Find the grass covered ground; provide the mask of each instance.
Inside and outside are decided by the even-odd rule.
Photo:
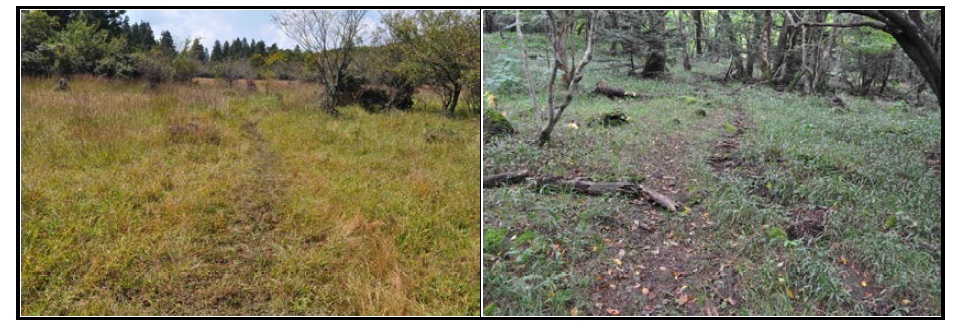
[[[768,87],[715,83],[710,77],[722,75],[728,63],[695,62],[692,74],[675,65],[668,80],[644,80],[626,76],[626,57],[610,58],[601,44],[581,83],[588,91],[600,80],[639,94],[664,94],[652,99],[611,100],[597,96],[577,96],[556,129],[553,142],[542,148],[536,147],[530,100],[520,84],[509,88],[504,73],[520,76],[515,35],[484,35],[485,89],[494,81],[497,110],[510,119],[518,134],[493,138],[484,143],[484,174],[525,169],[542,176],[585,177],[606,181],[639,181],[685,205],[674,214],[644,201],[618,196],[589,196],[568,192],[539,191],[523,184],[484,190],[483,224],[484,315],[940,315],[942,307],[941,144],[942,120],[937,110],[857,97],[846,97],[847,109],[835,109],[826,98],[778,92]],[[631,122],[618,128],[589,125],[589,121],[607,112],[624,112]],[[544,83],[547,64],[543,54],[532,62],[532,74]],[[542,39],[531,39],[532,52],[541,52]]]
[[[54,79],[22,80],[20,192],[20,309],[21,315],[477,315],[480,311],[479,216],[480,136],[476,117],[449,118],[434,110],[369,114],[356,107],[343,107],[338,118],[321,112],[315,90],[305,84],[261,84],[255,93],[213,84],[163,86],[144,92],[142,85],[77,77],[68,92],[54,92]],[[419,108],[429,99],[419,97]]]

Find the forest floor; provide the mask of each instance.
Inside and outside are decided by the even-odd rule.
[[[677,64],[665,80],[647,80],[626,76],[626,57],[610,57],[601,49],[583,74],[582,89],[589,92],[600,79],[632,93],[666,95],[651,99],[611,99],[593,95],[576,95],[548,145],[538,149],[530,99],[521,83],[495,93],[497,109],[509,119],[518,133],[485,140],[483,174],[526,169],[539,176],[586,177],[601,181],[636,181],[681,203],[678,213],[620,195],[588,196],[570,192],[541,191],[522,184],[483,190],[483,311],[485,315],[941,315],[941,257],[941,116],[937,109],[908,107],[905,103],[846,96],[846,109],[833,108],[828,98],[779,92],[767,86],[717,82],[728,62],[693,62],[694,72],[686,72]],[[509,68],[518,76],[515,38],[484,35],[485,84]],[[610,128],[591,121],[609,112],[622,112],[630,118],[627,124]],[[543,54],[531,64],[539,85],[545,82],[547,63]]]
[[[369,114],[356,107],[343,107],[338,118],[322,113],[315,91],[299,83],[260,85],[254,94],[239,86],[167,84],[145,92],[141,84],[75,77],[68,92],[53,91],[55,79],[23,79],[20,130],[20,312],[24,315],[477,315],[480,311],[479,217],[480,213],[479,165],[480,153],[479,120],[474,117],[447,118],[440,109]]]

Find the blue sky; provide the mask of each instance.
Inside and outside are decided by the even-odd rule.
[[[297,44],[293,40],[285,36],[276,24],[272,23],[272,15],[279,11],[273,10],[128,10],[127,15],[131,24],[141,21],[149,21],[157,39],[163,30],[170,30],[178,47],[186,37],[193,38],[200,37],[204,46],[211,50],[215,40],[233,40],[239,38],[262,40],[269,46],[274,42],[281,48],[293,48]],[[373,10],[368,12],[365,18],[367,24],[373,25],[378,23],[380,19],[380,14]]]

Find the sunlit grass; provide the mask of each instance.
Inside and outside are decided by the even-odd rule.
[[[474,117],[448,118],[436,110],[369,114],[357,108],[344,107],[342,116],[333,119],[315,105],[317,92],[302,84],[278,84],[251,94],[241,87],[228,89],[220,85],[164,85],[145,93],[141,84],[82,78],[73,79],[70,92],[53,92],[53,79],[22,80],[21,146],[21,313],[27,315],[476,315],[479,311],[479,123]]]

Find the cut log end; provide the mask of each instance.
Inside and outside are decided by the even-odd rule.
[[[671,212],[677,212],[677,204],[670,199],[666,196],[643,186],[639,186],[645,197],[660,205]]]

